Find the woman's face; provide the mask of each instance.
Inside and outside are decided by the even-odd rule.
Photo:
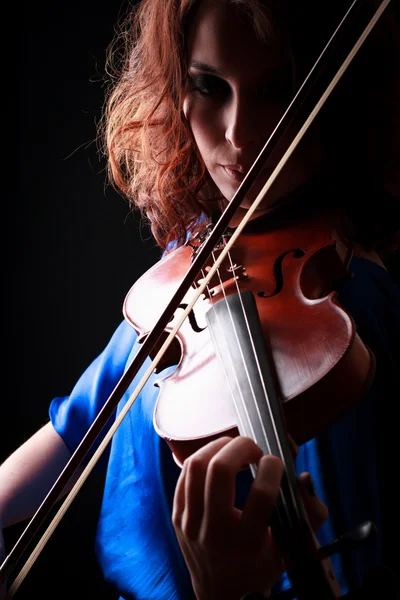
[[[212,0],[203,0],[197,10],[188,32],[188,72],[183,109],[201,155],[212,179],[226,200],[230,200],[236,191],[287,107],[292,97],[292,70],[289,60],[256,37],[252,26],[231,3]],[[299,151],[295,151],[284,171],[275,182],[260,207],[259,213],[264,212],[267,207],[308,179],[320,163],[320,150],[318,142],[309,136],[307,143],[303,140]],[[275,165],[272,157],[241,207],[248,207],[262,187],[268,174]]]

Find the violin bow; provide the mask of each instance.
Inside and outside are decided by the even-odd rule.
[[[277,165],[245,216],[232,235],[195,294],[193,300],[182,313],[181,317],[162,345],[146,372],[67,496],[25,564],[10,586],[6,599],[12,598],[90,473],[146,382],[156,367],[198,298],[203,292],[238,237],[324,104],[391,0],[382,0],[372,15],[363,14],[361,8],[364,0],[354,0],[264,146],[256,160],[208,237],[197,253],[185,276],[164,312],[146,338],[138,352],[117,384],[60,475],[8,555],[0,568],[0,585],[6,581],[9,575],[20,561],[66,486],[79,467],[114,412],[118,404],[146,359],[157,344],[188,290],[203,267],[271,154],[296,117],[306,114],[302,125],[288,147],[283,153]],[[311,92],[320,85],[321,77],[328,67],[336,72],[311,110],[306,106]],[[335,52],[344,38],[347,43],[345,57],[338,68]],[[357,42],[353,46],[348,40],[355,23],[358,27]],[[362,15],[357,23],[356,15]]]

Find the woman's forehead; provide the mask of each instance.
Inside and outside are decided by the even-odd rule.
[[[250,17],[239,7],[225,0],[202,0],[199,4],[188,29],[187,45],[189,62],[195,62],[207,64],[222,71],[224,75],[229,76],[229,72],[233,65],[241,65],[248,68],[257,67],[268,69],[280,68],[287,63],[281,49],[260,39],[256,32]]]
[[[215,21],[222,25],[230,26],[233,20],[239,21],[240,25],[250,27],[255,31],[259,31],[258,38],[267,38],[267,31],[271,34],[273,30],[266,10],[266,6],[256,0],[252,1],[218,0],[199,0],[192,4],[191,16],[189,19],[189,30],[199,25],[199,21],[203,21],[205,17],[212,15]],[[264,28],[264,33],[261,32]]]

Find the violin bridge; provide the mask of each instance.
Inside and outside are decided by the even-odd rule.
[[[224,258],[220,266],[211,278],[204,293],[206,297],[213,298],[222,293],[223,289],[226,291],[233,287],[236,291],[237,282],[248,278],[246,267],[240,259],[238,250],[233,248],[231,252]],[[201,285],[210,270],[212,266],[212,262],[205,266],[202,272],[202,276],[197,279],[196,286]],[[219,247],[214,250],[209,261],[216,261],[219,257],[224,247]]]
[[[243,262],[242,251],[234,245],[210,280],[204,293],[206,298],[213,298],[232,287],[236,290],[237,282],[248,278],[246,268]],[[233,232],[228,228],[222,236],[209,257],[209,262],[203,269],[199,278],[192,284],[195,289],[200,286],[225,247]],[[194,236],[189,244],[192,249],[192,262],[208,237],[212,230],[212,224],[208,224],[202,232]]]

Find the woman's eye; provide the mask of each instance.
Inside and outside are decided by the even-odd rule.
[[[192,89],[197,92],[203,96],[220,96],[229,93],[229,87],[226,82],[219,78],[214,76],[208,75],[189,75],[189,79],[191,84]]]

